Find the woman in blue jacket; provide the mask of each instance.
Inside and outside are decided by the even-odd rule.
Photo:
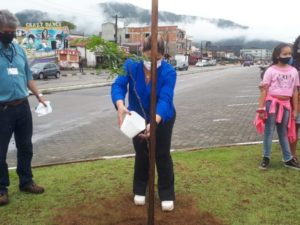
[[[125,75],[118,76],[113,85],[111,90],[112,100],[118,111],[118,122],[120,127],[125,115],[133,111],[144,117],[147,122],[147,126],[145,134],[140,134],[133,138],[133,143],[136,154],[135,155],[134,178],[133,184],[134,202],[137,205],[145,205],[145,200],[146,190],[148,182],[148,169],[149,165],[147,140],[150,135],[150,112],[151,76],[151,64],[150,60],[137,61],[127,60],[124,65]],[[173,102],[174,91],[176,80],[176,72],[172,66],[163,60],[164,50],[164,40],[159,36],[158,41],[157,68],[157,97],[156,116],[157,130],[156,163],[158,174],[158,190],[162,208],[163,211],[172,211],[174,208],[175,193],[174,188],[174,179],[173,164],[170,152],[172,132],[176,116],[175,108]],[[144,40],[143,47],[143,53],[146,59],[149,59],[151,55],[151,37],[149,36]],[[125,97],[128,90],[128,107],[125,106]]]

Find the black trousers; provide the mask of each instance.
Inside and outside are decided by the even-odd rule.
[[[172,119],[165,123],[160,123],[157,127],[156,154],[156,164],[158,176],[158,190],[159,196],[161,201],[170,200],[175,200],[174,179],[173,163],[170,152],[172,132],[176,117],[176,114]],[[133,142],[134,148],[136,153],[135,158],[134,172],[133,189],[133,193],[136,195],[146,195],[146,191],[148,183],[149,171],[149,157],[147,143],[146,141],[138,137],[134,137]]]
[[[33,154],[32,139],[31,141],[33,128],[32,121],[32,117],[28,100],[27,100],[19,105],[15,106],[10,106],[6,108],[0,107],[0,192],[7,192],[7,186],[9,186],[8,166],[6,162],[6,159],[8,148],[9,143],[13,133],[14,133],[15,140],[17,149],[17,173],[19,177],[19,183],[20,187],[28,184],[32,182],[32,177],[33,177],[31,169],[31,162]]]

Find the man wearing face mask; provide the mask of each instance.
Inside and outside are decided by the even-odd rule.
[[[151,37],[149,36],[144,40],[143,47],[143,53],[146,60],[140,61],[127,60],[124,65],[125,75],[120,75],[116,80],[112,86],[111,93],[113,102],[118,111],[118,121],[120,128],[125,115],[133,111],[144,117],[147,122],[147,128],[144,134],[140,134],[133,138],[133,143],[136,154],[135,159],[133,189],[135,205],[145,205],[146,190],[148,182],[148,165],[149,167],[147,139],[150,137],[150,112],[151,76],[151,63],[149,59],[151,56]],[[158,41],[157,68],[157,96],[156,119],[157,126],[156,155],[156,163],[158,174],[158,191],[163,211],[172,211],[174,208],[175,193],[174,188],[174,176],[172,159],[170,153],[172,130],[175,122],[176,114],[173,99],[176,80],[176,72],[172,66],[162,59],[164,54],[164,40],[159,36]],[[125,107],[125,97],[128,89],[128,93],[128,107]]]
[[[5,205],[9,203],[8,195],[9,177],[6,159],[9,143],[13,133],[15,139],[17,150],[17,173],[19,177],[19,187],[20,191],[36,194],[43,193],[45,188],[39,186],[34,183],[31,168],[31,162],[33,153],[32,148],[32,117],[28,99],[28,88],[37,97],[38,101],[42,103],[46,106],[44,99],[38,90],[33,79],[24,50],[17,44],[12,42],[15,36],[18,22],[17,18],[7,10],[0,10],[0,205]]]

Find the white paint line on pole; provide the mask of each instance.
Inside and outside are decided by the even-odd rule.
[[[244,98],[255,97],[259,97],[259,95],[245,95],[243,96],[236,96],[236,98]]]
[[[222,118],[224,119],[214,119],[213,122],[218,122],[229,121],[231,119]]]
[[[258,105],[258,103],[247,103],[243,104],[236,104],[226,105],[229,107],[244,106],[253,105]]]

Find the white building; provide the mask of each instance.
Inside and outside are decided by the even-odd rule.
[[[107,41],[115,42],[115,24],[111,22],[107,22],[102,24],[102,30],[100,34],[101,38]],[[125,28],[121,28],[119,25],[117,36],[118,36],[117,40],[117,44],[121,46],[124,44],[128,43],[128,30],[125,26]]]
[[[241,48],[240,53],[241,58],[245,58],[250,57],[255,60],[270,60],[272,56],[272,50],[264,49],[242,49]]]
[[[97,63],[97,59],[95,53],[90,51],[87,49],[86,48],[86,43],[82,42],[72,43],[70,47],[79,51],[80,52],[80,56],[85,62],[87,64],[83,66],[91,67],[95,67]],[[71,40],[82,39],[89,38],[81,34],[71,34],[70,37]]]

